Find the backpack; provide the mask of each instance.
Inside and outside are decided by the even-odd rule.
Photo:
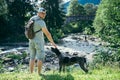
[[[29,20],[27,24],[25,26],[25,34],[26,38],[31,39],[33,39],[34,38],[36,33],[40,31],[41,31],[41,29],[35,32],[34,31],[33,29],[35,20]]]

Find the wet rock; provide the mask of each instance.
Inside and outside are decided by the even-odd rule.
[[[52,59],[50,58],[45,58],[45,62],[51,62]]]
[[[76,52],[74,52],[73,55],[76,56],[79,54]]]
[[[12,72],[16,69],[13,67],[9,67],[8,70],[10,72]]]

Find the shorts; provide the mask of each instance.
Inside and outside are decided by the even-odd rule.
[[[32,41],[30,41],[29,44],[30,58],[32,60],[34,60],[36,58],[38,60],[44,61],[45,57],[44,44],[44,43]]]

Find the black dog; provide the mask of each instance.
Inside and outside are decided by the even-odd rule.
[[[59,59],[59,72],[61,72],[62,68],[64,72],[65,70],[65,66],[67,66],[71,65],[75,63],[78,63],[80,65],[81,69],[87,73],[88,71],[88,70],[85,66],[86,62],[86,58],[82,57],[73,57],[69,58],[71,57],[66,57],[62,55],[60,51],[56,48],[51,48],[51,49],[55,54],[56,52],[56,54]]]

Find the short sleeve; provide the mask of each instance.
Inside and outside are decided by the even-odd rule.
[[[46,27],[46,23],[42,20],[40,20],[39,25],[42,27],[40,28]]]

